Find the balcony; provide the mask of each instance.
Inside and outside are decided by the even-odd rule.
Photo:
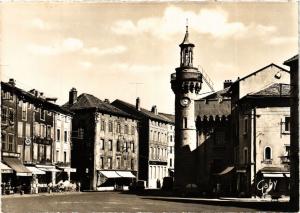
[[[71,166],[70,162],[58,162],[57,161],[56,166],[61,167],[70,167]]]
[[[261,163],[266,164],[272,164],[272,159],[266,159],[262,161],[261,162]]]
[[[290,164],[290,156],[280,156],[281,162],[283,164]]]

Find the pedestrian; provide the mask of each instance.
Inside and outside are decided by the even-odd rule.
[[[81,184],[79,180],[77,183],[77,187],[79,193],[80,192]]]

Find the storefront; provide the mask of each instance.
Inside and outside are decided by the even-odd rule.
[[[14,176],[13,171],[13,169],[12,169],[6,165],[1,162],[0,163],[0,167],[2,176],[1,191],[2,189],[1,194],[6,194],[10,193],[11,189],[10,188],[10,184],[13,174]]]
[[[61,170],[55,168],[55,166],[49,165],[36,165],[37,168],[45,172],[46,174],[41,176],[39,180],[38,187],[38,191],[41,192],[46,192],[48,189],[50,185],[55,185],[56,183],[56,174],[61,172]]]
[[[215,174],[215,184],[214,189],[215,187],[215,193],[219,195],[226,196],[232,195],[234,191],[235,175],[235,169],[233,166],[229,166],[219,173]]]
[[[289,171],[280,170],[275,168],[275,169],[271,170],[267,170],[267,171],[263,169],[258,172],[257,175],[256,190],[256,194],[260,197],[266,198],[267,197],[278,197],[285,196],[289,195],[290,187],[290,175]]]
[[[100,170],[98,171],[97,180],[97,190],[128,190],[128,189],[130,185],[136,178],[132,173],[131,171],[104,171]]]
[[[56,182],[61,181],[61,180],[64,181],[68,180],[70,183],[71,179],[71,173],[76,173],[76,168],[66,167],[57,167],[59,168],[61,172],[59,173],[57,173],[56,178]]]
[[[31,193],[34,194],[38,193],[39,191],[38,187],[39,185],[39,180],[44,178],[42,177],[47,174],[46,173],[46,172],[37,168],[33,166],[26,166],[26,168],[30,170],[32,172],[31,189]]]
[[[11,157],[3,157],[3,162],[9,166],[14,172],[8,179],[7,182],[9,189],[10,187],[9,193],[30,193],[31,191],[30,184],[32,177],[32,172],[23,165],[21,161],[17,158]]]

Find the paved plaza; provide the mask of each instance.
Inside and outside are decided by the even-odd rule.
[[[226,200],[221,201],[217,199],[198,199],[182,198],[168,197],[146,196],[142,196],[117,192],[80,192],[82,193],[62,194],[48,194],[33,196],[7,196],[2,199],[2,213],[17,213],[40,212],[112,212],[209,212],[238,212],[269,211],[287,211],[287,202],[276,202],[272,203],[266,202],[241,202]]]

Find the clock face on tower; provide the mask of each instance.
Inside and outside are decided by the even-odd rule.
[[[191,101],[190,100],[188,97],[183,97],[180,101],[181,106],[186,107],[190,104]]]

